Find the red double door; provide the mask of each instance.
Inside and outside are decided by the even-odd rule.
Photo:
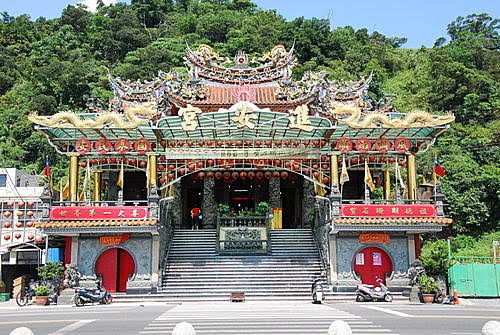
[[[360,278],[363,284],[377,285],[376,281],[378,278],[382,279],[384,284],[386,276],[391,274],[393,266],[389,255],[382,249],[375,247],[368,247],[359,251],[356,255],[354,262],[354,270]]]
[[[105,251],[99,256],[95,266],[95,274],[102,277],[102,285],[110,292],[125,292],[126,290],[128,278],[135,273],[135,262],[129,252],[121,248],[113,248]]]

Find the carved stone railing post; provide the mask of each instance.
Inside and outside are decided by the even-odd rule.
[[[153,184],[150,189],[149,191],[148,198],[149,218],[154,219],[158,219],[159,217],[159,200],[160,198],[157,191],[157,186]]]
[[[50,190],[48,185],[46,185],[43,189],[40,199],[42,203],[41,207],[42,207],[41,215],[41,219],[44,221],[48,221],[50,217],[50,208],[52,204],[52,198]]]
[[[444,215],[444,202],[445,196],[441,191],[441,185],[442,184],[438,183],[436,185],[435,197],[436,213],[438,217],[443,217]]]

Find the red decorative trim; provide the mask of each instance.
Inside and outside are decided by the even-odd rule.
[[[89,152],[91,149],[91,141],[86,138],[81,138],[76,141],[75,148],[76,151],[81,154],[85,154]]]
[[[410,142],[408,139],[404,138],[397,138],[395,141],[394,146],[395,150],[401,153],[403,153],[407,152],[410,148]]]
[[[141,154],[143,154],[147,152],[151,149],[151,144],[148,139],[144,138],[140,138],[135,141],[134,146],[135,151]]]
[[[115,142],[114,147],[115,149],[118,153],[123,154],[127,153],[130,150],[131,146],[130,142],[128,139],[124,138],[120,138]]]
[[[364,137],[365,138],[359,138],[356,142],[356,148],[359,152],[364,153],[370,151],[372,145],[370,140],[368,138]]]
[[[340,138],[337,142],[336,147],[341,153],[345,153],[349,152],[352,148],[353,147],[353,143],[350,139],[346,138]]]
[[[113,147],[111,143],[108,139],[104,138],[97,140],[94,145],[96,150],[101,154],[105,154],[112,150]]]
[[[391,143],[389,139],[385,138],[380,138],[375,141],[375,148],[380,152],[384,153],[390,150],[391,146]]]

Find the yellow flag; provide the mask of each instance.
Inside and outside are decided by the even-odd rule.
[[[315,183],[315,190],[317,195],[321,196],[325,196],[326,192],[326,190],[318,184]],[[318,181],[323,179],[323,174],[321,171],[318,179],[317,179]]]
[[[117,180],[116,185],[123,189],[124,183],[124,173],[123,162],[122,162],[119,174]]]
[[[365,180],[364,178],[365,183],[370,189],[373,192],[376,188],[376,187],[374,183],[368,166],[368,162],[365,159]]]
[[[340,184],[342,185],[346,182],[350,181],[345,160],[345,156],[343,156],[342,164],[342,168],[340,178]]]
[[[70,190],[69,179],[64,186],[63,188],[61,182],[60,200],[61,201],[68,200],[70,196]]]

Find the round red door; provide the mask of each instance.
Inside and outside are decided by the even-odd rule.
[[[375,247],[368,247],[359,251],[356,255],[354,262],[354,270],[358,275],[364,284],[376,285],[376,279],[381,278],[384,284],[386,277],[392,273],[392,262],[388,254],[382,249]]]
[[[135,262],[129,252],[121,248],[113,248],[105,251],[98,257],[95,267],[95,271],[96,275],[101,276],[103,286],[110,292],[125,292],[127,284],[128,278],[135,273]]]

